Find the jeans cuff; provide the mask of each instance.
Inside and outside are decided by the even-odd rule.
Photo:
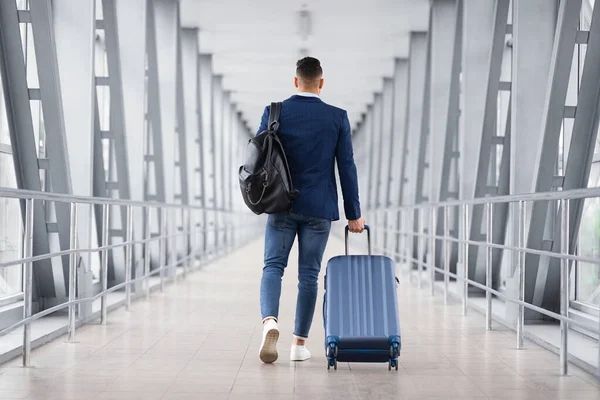
[[[294,334],[293,337],[296,339],[303,340],[307,340],[308,338],[308,336],[302,336]]]

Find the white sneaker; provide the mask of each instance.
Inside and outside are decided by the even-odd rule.
[[[311,358],[311,354],[309,350],[307,349],[305,345],[300,346],[298,345],[292,345],[290,355],[290,360],[293,361],[303,361],[307,360]]]
[[[278,357],[277,348],[277,343],[279,336],[279,332],[276,320],[270,319],[265,323],[263,331],[263,337],[259,355],[260,359],[265,363],[272,363],[276,361]]]

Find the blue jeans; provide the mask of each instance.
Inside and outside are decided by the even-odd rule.
[[[329,236],[332,221],[325,219],[298,215],[291,213],[269,214],[266,231],[265,242],[264,265],[260,292],[261,312],[263,320],[269,317],[278,318],[281,284],[291,248],[297,234],[299,249],[298,292],[294,335],[299,338],[307,338],[310,330],[314,313],[318,289],[318,279],[323,255]]]

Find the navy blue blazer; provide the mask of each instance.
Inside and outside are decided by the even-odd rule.
[[[344,203],[345,213],[347,220],[355,220],[361,217],[358,189],[357,171],[354,160],[349,119],[346,111],[327,104],[317,97],[295,95],[282,102],[278,135],[286,153],[294,187],[300,192],[293,204],[291,212],[296,214],[339,221],[338,194],[335,176],[335,162],[337,162]],[[266,106],[257,134],[267,129],[270,106]]]

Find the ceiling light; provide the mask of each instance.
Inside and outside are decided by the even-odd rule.
[[[298,33],[302,38],[305,41],[312,32],[312,15],[310,11],[306,9],[306,5],[304,5],[304,9],[298,12]]]

